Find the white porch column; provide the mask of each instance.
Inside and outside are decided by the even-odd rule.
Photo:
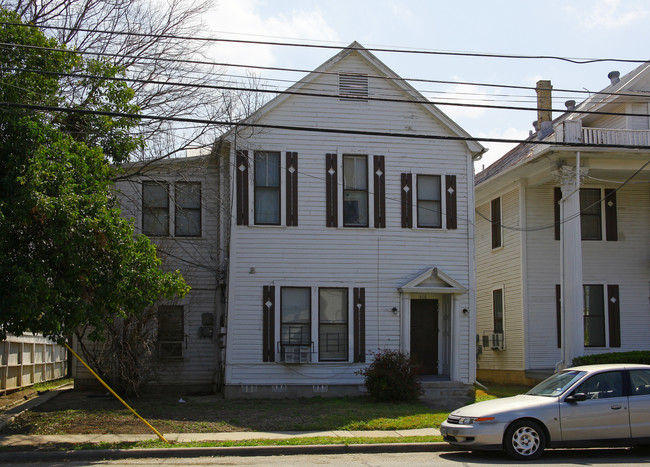
[[[586,175],[586,171],[567,166],[561,166],[556,175],[562,191],[562,199],[560,203],[561,241],[561,282],[562,316],[562,351],[563,359],[561,366],[565,368],[571,366],[572,359],[584,354],[584,324],[583,320],[584,306],[582,271],[582,250],[579,189],[582,178]]]

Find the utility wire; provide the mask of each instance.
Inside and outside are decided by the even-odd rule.
[[[156,62],[163,62],[184,63],[196,65],[206,65],[212,67],[225,67],[259,69],[264,70],[326,75],[339,75],[339,72],[320,71],[304,69],[280,67],[273,67],[198,60],[182,59],[170,59],[158,56],[151,57],[104,52],[96,52],[47,47],[0,42],[0,46],[12,48],[23,48],[56,52],[62,52],[74,54],[116,58],[122,58],[134,60],[148,60]],[[460,81],[423,79],[424,78],[412,78],[392,77],[381,75],[366,75],[370,78],[391,81],[432,83],[437,84],[460,85],[483,87],[528,90],[536,91],[536,87],[528,86],[513,85]],[[629,93],[592,92],[584,90],[553,88],[554,92],[608,96],[612,95],[630,97],[638,97],[645,92]]]
[[[94,33],[163,39],[172,39],[218,43],[229,43],[255,45],[264,45],[318,49],[342,49],[363,50],[373,52],[379,52],[411,54],[459,56],[481,58],[528,59],[545,59],[563,61],[576,64],[587,64],[603,62],[638,63],[645,63],[647,60],[637,59],[603,58],[572,58],[549,55],[526,55],[468,52],[436,51],[432,50],[389,48],[342,47],[337,45],[263,41],[192,36],[186,36],[167,34],[161,34],[141,33],[130,31],[102,30],[98,29],[74,28],[62,26],[41,25],[5,22],[0,22],[4,26],[28,27],[33,28],[59,30],[70,30],[89,33]]]
[[[102,80],[171,86],[246,92],[268,93],[279,95],[295,95],[313,97],[330,98],[362,101],[372,101],[396,103],[403,103],[429,105],[511,110],[532,111],[549,111],[559,113],[571,112],[576,114],[589,115],[631,116],[638,117],[650,117],[648,113],[637,113],[579,110],[574,109],[569,111],[549,108],[527,107],[500,105],[457,102],[437,101],[429,100],[366,96],[362,97],[317,92],[282,90],[236,86],[227,86],[197,83],[187,83],[124,77],[110,77],[80,73],[65,73],[22,68],[5,68],[5,70],[11,71],[42,74],[46,75],[84,79],[102,79]]]

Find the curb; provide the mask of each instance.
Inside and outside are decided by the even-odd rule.
[[[85,461],[154,458],[192,458],[208,456],[213,457],[234,457],[316,454],[349,454],[431,452],[456,451],[455,448],[446,443],[390,443],[386,444],[368,444],[348,445],[342,444],[328,445],[282,446],[264,446],[205,448],[167,448],[161,449],[101,450],[57,451],[37,451],[3,452],[1,462],[52,462]]]

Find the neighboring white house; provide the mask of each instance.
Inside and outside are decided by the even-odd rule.
[[[356,41],[266,105],[225,137],[231,144],[228,164],[232,175],[232,221],[228,263],[227,334],[224,383],[226,397],[255,397],[275,395],[354,394],[362,390],[363,377],[356,372],[371,363],[375,351],[398,348],[411,353],[422,375],[436,375],[439,379],[471,384],[475,381],[473,160],[485,151],[479,143],[462,140],[469,135]]]
[[[371,362],[375,351],[397,348],[411,353],[421,375],[469,388],[475,379],[475,297],[473,163],[485,150],[479,143],[465,140],[470,136],[356,41],[226,134],[210,155],[167,160],[131,167],[131,177],[118,184],[125,214],[134,218],[138,229],[154,238],[167,268],[180,268],[192,289],[185,299],[163,306],[164,331],[158,337],[170,348],[164,351],[157,383],[221,387],[227,397],[358,394],[363,388],[363,377],[357,373]]]
[[[477,310],[478,380],[528,382],[558,368],[569,366],[575,356],[614,351],[650,350],[650,308],[648,298],[650,278],[650,162],[650,64],[646,63],[621,78],[617,72],[610,73],[611,84],[578,105],[568,100],[566,112],[552,122],[550,110],[539,112],[536,133],[476,176]],[[540,81],[537,88],[539,109],[551,109],[551,87],[549,81]]]

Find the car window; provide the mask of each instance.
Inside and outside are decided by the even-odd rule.
[[[631,388],[631,395],[646,395],[650,394],[650,370],[630,370]]]
[[[588,399],[604,399],[608,398],[619,397],[623,395],[623,375],[621,371],[611,371],[597,374],[589,378],[574,391],[574,394],[585,394]]]
[[[568,370],[553,375],[540,383],[525,394],[529,395],[546,396],[558,396],[571,386],[575,382],[585,374],[585,371]]]

